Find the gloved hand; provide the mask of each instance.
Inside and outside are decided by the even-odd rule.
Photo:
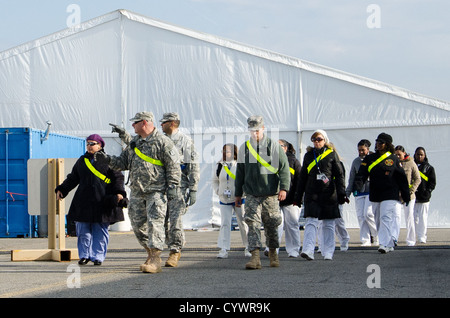
[[[110,163],[111,159],[105,152],[101,151],[97,151],[94,155],[94,161],[99,162],[99,163],[108,165]]]
[[[110,126],[112,126],[112,131],[111,131],[112,133],[116,132],[120,134],[120,133],[124,133],[125,131],[125,129],[121,127],[120,126],[115,124],[109,123]]]
[[[341,204],[348,203],[349,203],[349,200],[346,195],[338,195],[338,204],[343,205]]]
[[[167,190],[167,198],[168,200],[172,200],[176,198],[177,196],[177,187],[173,186],[174,187],[169,187]]]
[[[118,203],[118,207],[125,208],[127,208],[129,203],[129,199],[128,198],[125,198],[121,199]]]
[[[123,128],[117,125],[111,123],[108,125],[112,126],[112,131],[113,133],[116,132],[119,134],[119,138],[124,141],[124,142],[128,144],[131,139],[131,135]]]
[[[188,206],[193,206],[191,205],[195,204],[196,200],[196,195],[197,191],[194,191],[190,190],[189,193],[189,199]]]

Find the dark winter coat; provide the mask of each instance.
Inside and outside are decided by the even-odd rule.
[[[296,202],[295,193],[295,192],[298,182],[301,169],[301,165],[298,159],[296,159],[295,154],[294,154],[290,152],[286,152],[287,158],[288,158],[289,166],[294,172],[294,174],[290,173],[291,180],[289,192],[288,192],[285,200],[279,202],[279,205],[282,206],[290,205]]]
[[[434,167],[429,164],[427,157],[422,164],[418,164],[419,171],[428,178],[427,182],[422,176],[421,178],[421,182],[415,193],[416,197],[416,202],[421,203],[429,202],[431,197],[431,192],[435,189],[436,183],[436,176],[435,172]]]
[[[113,223],[125,220],[124,219],[122,208],[126,201],[126,193],[124,187],[124,178],[122,172],[112,170],[106,165],[101,165],[97,162],[92,161],[93,155],[86,153],[79,158],[63,183],[56,187],[55,192],[60,191],[64,197],[77,186],[78,186],[70,207],[68,216],[71,221],[86,222],[95,223],[99,222],[106,223]],[[84,159],[88,158],[95,169],[111,180],[108,184],[92,173],[87,166]],[[125,199],[118,203],[117,200],[117,194],[121,194]]]
[[[329,148],[325,147],[319,150],[309,147],[307,152],[304,157],[303,161],[296,196],[297,202],[302,202],[303,194],[304,210],[304,217],[314,217],[320,219],[330,219],[339,218],[340,214],[338,204],[345,204],[345,178],[341,163],[335,150],[322,159],[308,172],[308,166],[319,156]],[[326,183],[316,178],[319,173],[319,169],[328,179]]]
[[[394,154],[392,154],[373,167],[369,174],[368,170],[369,166],[380,158],[380,154],[378,151],[365,157],[355,178],[355,183],[356,190],[361,192],[365,182],[370,175],[369,198],[371,202],[381,202],[387,200],[400,200],[400,194],[404,202],[409,202],[410,200],[409,186],[406,175],[403,168],[401,166],[398,157]]]

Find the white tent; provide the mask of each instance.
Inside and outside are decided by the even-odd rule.
[[[444,168],[450,151],[444,140],[450,140],[450,103],[423,96],[397,87],[254,47],[172,25],[123,10],[118,10],[78,25],[0,53],[0,127],[25,127],[44,128],[47,120],[53,122],[52,129],[61,133],[84,137],[94,132],[107,138],[107,152],[117,154],[120,150],[120,142],[116,134],[111,134],[109,123],[121,124],[133,133],[129,120],[138,111],[152,111],[159,120],[164,112],[175,111],[180,114],[182,129],[193,138],[201,158],[201,180],[197,202],[184,217],[185,228],[203,227],[211,224],[218,199],[212,194],[211,179],[214,164],[221,156],[221,149],[224,143],[233,142],[239,145],[247,139],[246,118],[253,114],[263,115],[270,137],[287,139],[299,149],[298,158],[301,159],[314,129],[325,129],[338,150],[348,171],[352,161],[357,156],[356,143],[363,138],[373,141],[382,130],[392,135],[396,144],[402,144],[411,155],[417,146],[425,146],[432,165],[436,168],[438,186],[433,194],[429,218],[429,226],[450,227],[450,198],[447,194],[450,184],[450,170]],[[353,204],[345,206],[345,218],[349,227],[358,227]]]

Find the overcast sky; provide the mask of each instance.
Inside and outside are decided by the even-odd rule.
[[[302,0],[94,0],[0,0],[0,51],[5,50],[66,28],[77,14],[71,5],[76,4],[79,9],[79,17],[82,22],[118,9],[125,9],[173,24],[233,40],[369,78],[381,81],[439,99],[450,101],[450,1],[446,0]]]

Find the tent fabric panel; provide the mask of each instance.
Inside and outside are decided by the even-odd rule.
[[[2,116],[0,116],[0,127],[14,127],[10,125],[14,123],[20,127],[25,125],[31,120],[32,116],[30,109],[30,88],[31,74],[29,65],[30,63],[30,53],[24,53],[24,54],[13,56],[0,60],[0,107],[2,110]]]
[[[375,127],[415,126],[428,125],[450,125],[450,111],[427,105],[382,92],[343,81],[309,72],[303,76],[302,86],[303,92],[304,111],[302,119],[303,129],[310,129],[327,123],[329,127],[334,129],[350,127],[354,128]]]
[[[124,53],[124,81],[127,85],[126,98],[130,114],[144,108],[154,111],[156,118],[161,118],[163,113],[178,107],[184,127],[194,127],[194,120],[198,118],[198,109],[202,109],[203,127],[212,127],[223,129],[246,126],[246,119],[256,111],[273,123],[282,123],[282,127],[290,130],[296,128],[296,111],[299,101],[298,93],[300,85],[296,69],[278,65],[273,62],[255,58],[249,55],[223,48],[171,32],[150,27],[130,21],[125,21],[124,27],[127,35],[124,40],[124,44],[129,50]],[[151,43],[143,39],[152,38]]]

